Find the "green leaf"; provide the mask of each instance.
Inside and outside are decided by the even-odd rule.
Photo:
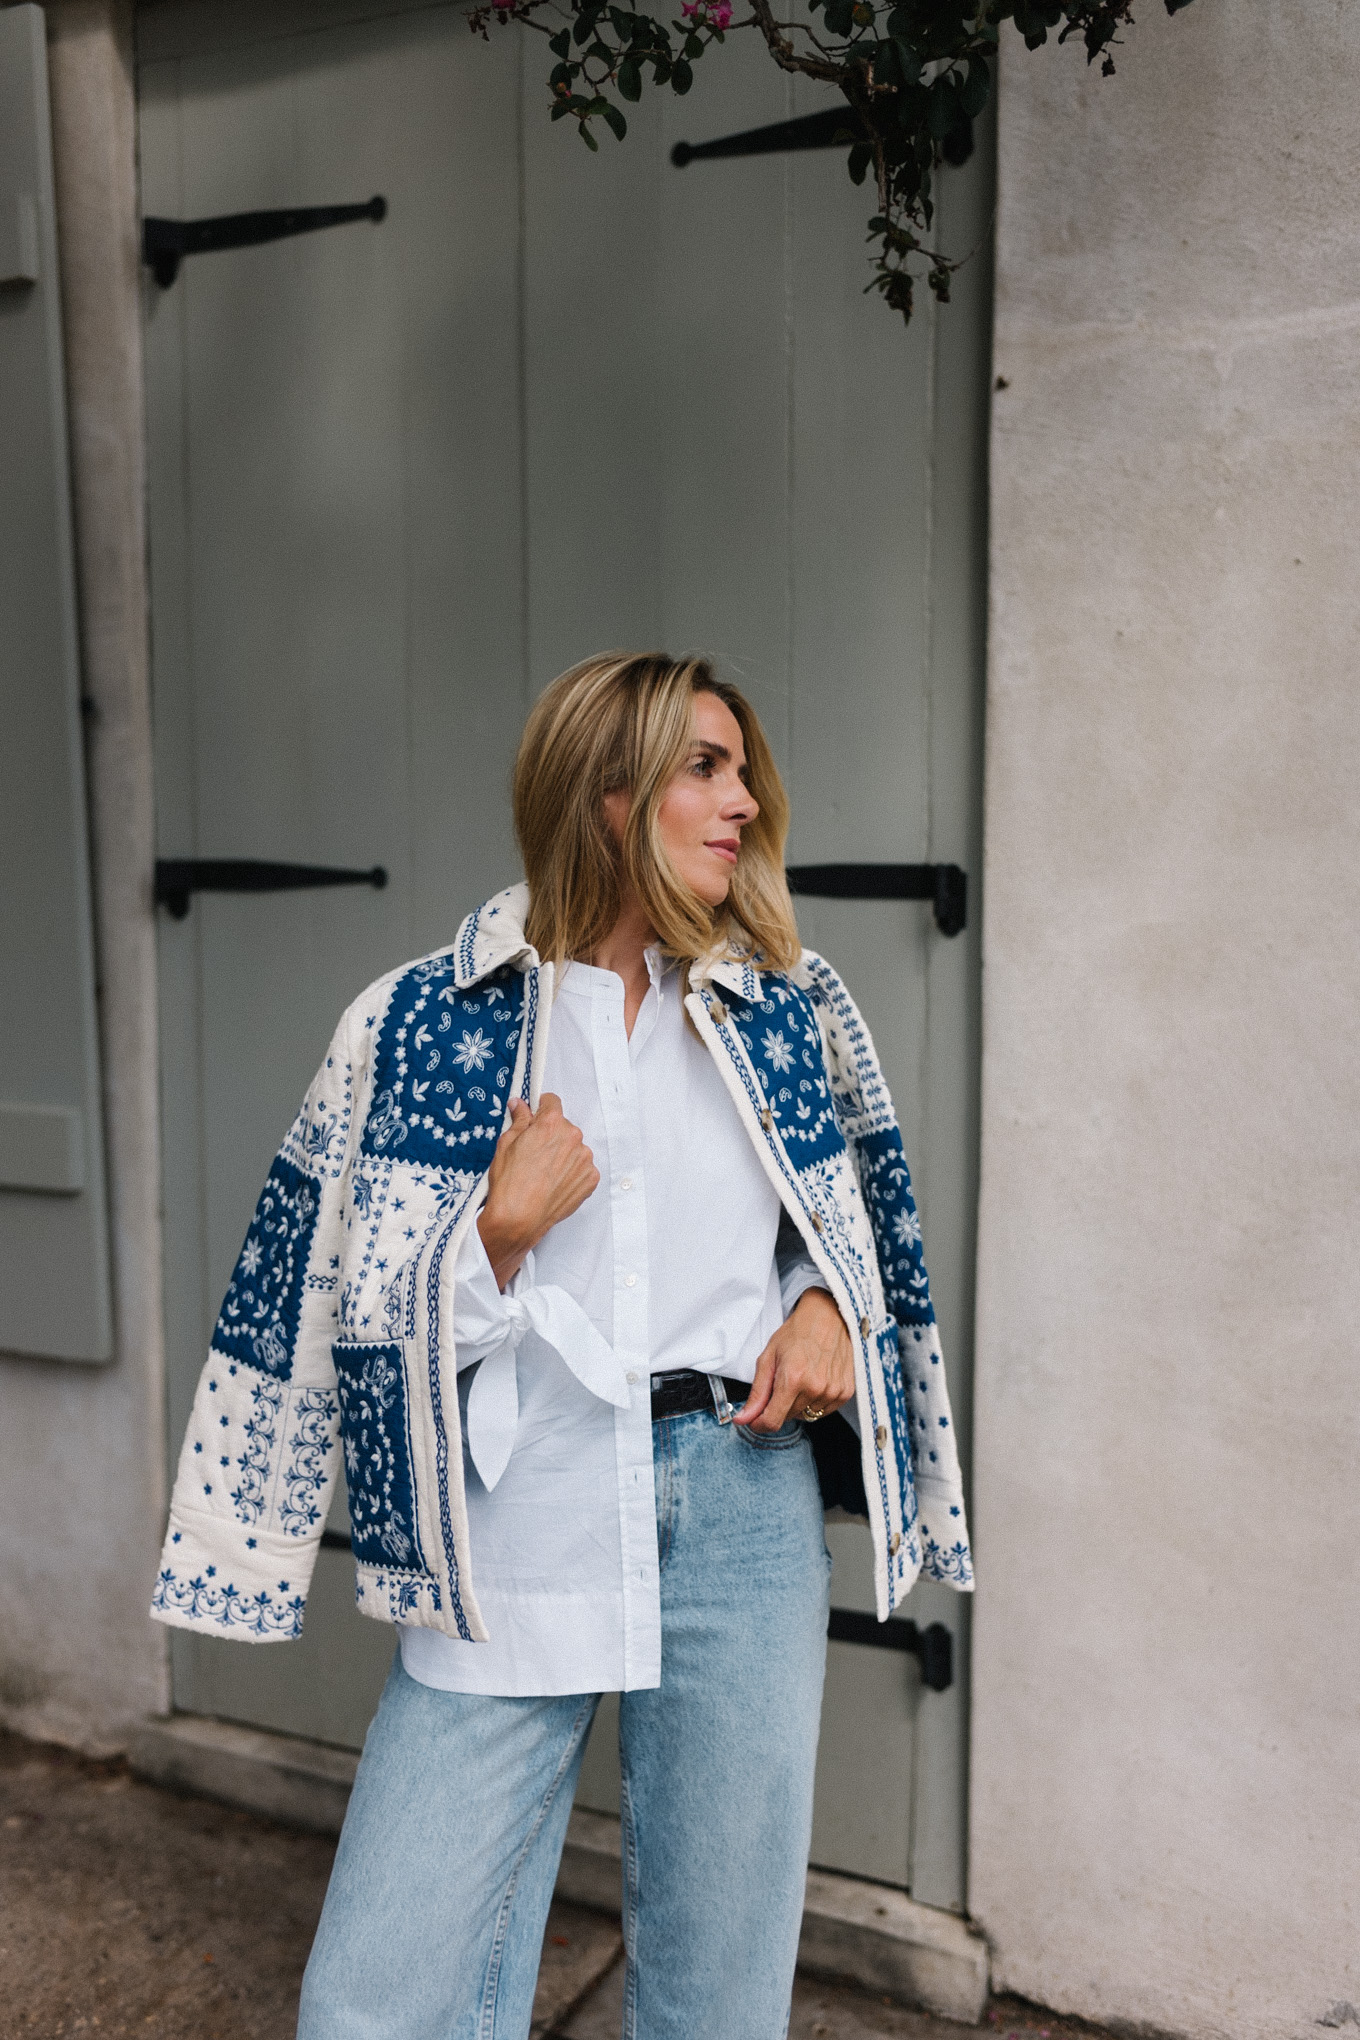
[[[671,69],[670,81],[674,92],[679,95],[687,94],[693,82],[693,75],[690,64],[680,57],[674,63]]]
[[[671,65],[669,59],[662,57],[658,57],[653,60],[653,83],[660,87],[669,81],[671,74]]]
[[[875,85],[894,87],[905,82],[901,74],[896,48],[890,40],[870,46],[863,46],[865,55],[871,58]]]
[[[627,133],[627,121],[622,111],[617,106],[608,103],[603,106],[603,117],[619,141],[623,141]]]
[[[847,167],[851,181],[857,185],[862,185],[873,160],[873,150],[869,145],[858,144],[849,151]]]
[[[612,69],[615,58],[615,52],[607,45],[597,39],[591,46],[587,53],[588,57]]]
[[[961,123],[960,95],[951,76],[945,75],[937,79],[931,87],[928,123],[930,133],[935,140],[942,140]]]
[[[566,59],[570,51],[570,36],[568,30],[564,29],[549,39],[548,46],[551,51],[561,59]]]
[[[683,48],[685,57],[692,60],[703,56],[704,44],[698,36],[692,32],[687,35]]]
[[[626,57],[620,65],[617,76],[617,87],[622,97],[632,103],[641,99],[642,81],[639,63],[633,57]]]
[[[905,83],[912,86],[918,85],[921,77],[922,69],[922,61],[919,51],[905,38],[894,35],[893,46]]]
[[[598,152],[599,144],[586,123],[581,121],[578,131],[583,141],[592,152]]]
[[[969,120],[976,119],[985,109],[990,94],[991,80],[989,66],[984,58],[974,57],[969,59],[967,76],[959,91],[959,99],[963,112]]]

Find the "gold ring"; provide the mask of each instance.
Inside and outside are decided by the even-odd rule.
[[[820,1419],[826,1414],[822,1408],[815,1406],[806,1406],[801,1413],[801,1420],[807,1422],[814,1422]]]

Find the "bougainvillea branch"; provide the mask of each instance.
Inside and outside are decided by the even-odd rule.
[[[671,21],[607,0],[489,0],[468,15],[473,31],[488,37],[493,23],[522,25],[545,34],[555,62],[548,78],[551,119],[572,119],[588,148],[599,149],[594,127],[601,120],[621,142],[628,131],[622,102],[638,102],[647,83],[683,94],[691,88],[694,64],[733,30],[754,29],[781,70],[838,88],[846,102],[844,141],[850,177],[859,185],[874,174],[878,207],[869,222],[872,290],[909,320],[920,272],[937,299],[947,301],[958,260],[928,243],[934,217],[933,180],[952,143],[983,112],[992,91],[1000,36],[1008,21],[1033,50],[1055,32],[1060,43],[1077,37],[1105,75],[1114,73],[1113,51],[1133,21],[1133,0],[797,0],[807,19],[778,21],[770,0],[749,0],[750,14],[734,19],[733,0],[686,0]],[[1190,0],[1161,0],[1169,15],[1190,4]]]

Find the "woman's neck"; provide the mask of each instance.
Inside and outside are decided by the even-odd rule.
[[[619,917],[610,933],[598,944],[588,960],[593,966],[615,973],[623,981],[625,998],[625,1028],[630,1038],[639,1011],[651,984],[644,951],[656,941],[656,934],[636,894],[629,893],[625,897]]]

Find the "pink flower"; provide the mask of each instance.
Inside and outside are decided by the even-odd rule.
[[[685,0],[681,10],[683,16],[691,19],[696,27],[706,26],[720,32],[727,30],[731,23],[733,11],[731,0]]]

